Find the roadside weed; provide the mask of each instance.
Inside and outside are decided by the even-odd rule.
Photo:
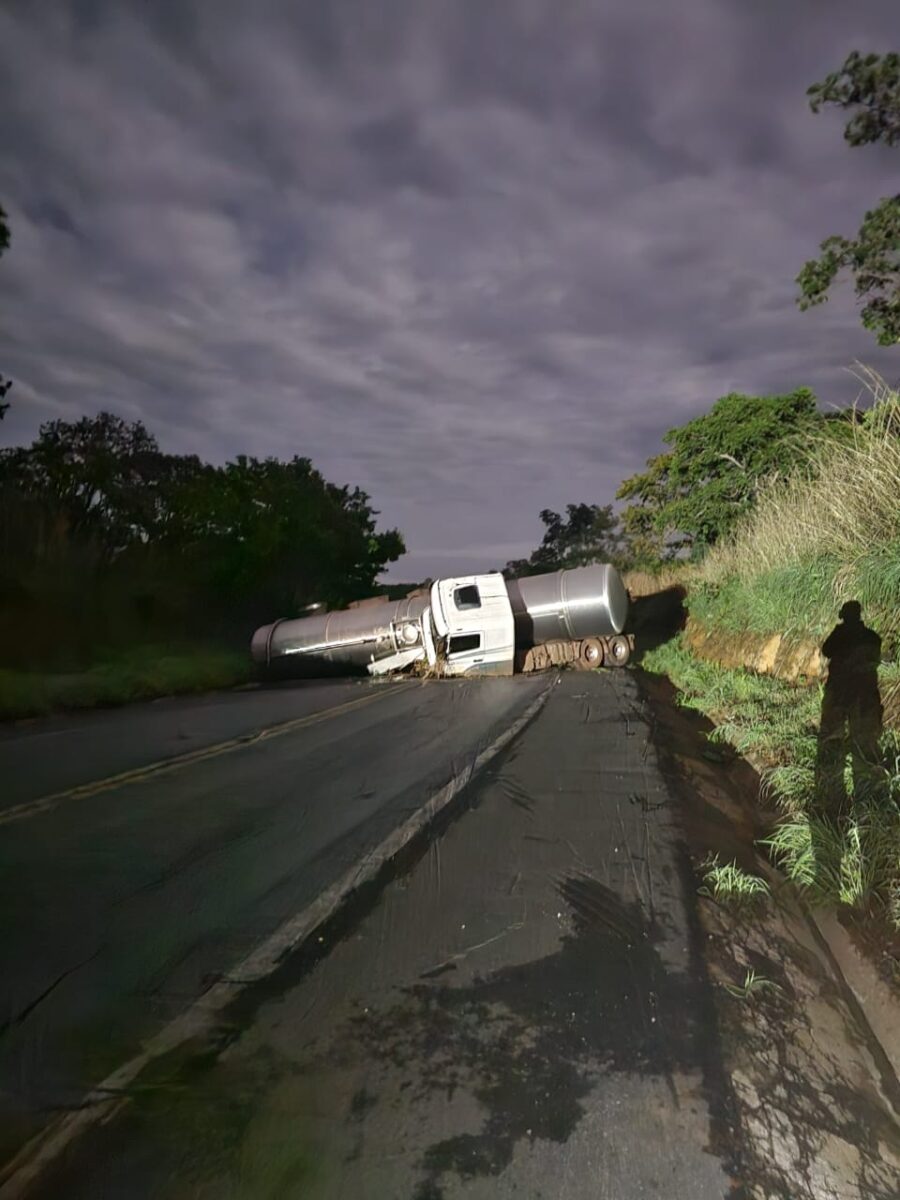
[[[770,895],[769,884],[762,878],[745,871],[737,865],[736,861],[726,864],[721,864],[717,855],[710,855],[701,866],[704,876],[704,884],[698,890],[699,894],[706,896],[720,903],[739,905]]]
[[[735,998],[743,1001],[749,999],[752,995],[764,992],[780,993],[782,989],[778,984],[752,969],[748,969],[742,985],[736,985],[727,983],[723,985],[726,991]]]

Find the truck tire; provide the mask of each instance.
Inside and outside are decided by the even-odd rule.
[[[603,665],[605,655],[603,642],[597,638],[588,638],[581,642],[579,658],[585,669],[594,669]]]
[[[617,635],[607,639],[607,649],[606,660],[609,666],[623,667],[628,663],[631,653],[631,648],[628,637]]]

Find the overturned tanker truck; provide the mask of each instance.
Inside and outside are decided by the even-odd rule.
[[[439,675],[507,675],[569,664],[581,669],[626,665],[633,648],[633,636],[624,632],[630,599],[618,571],[610,565],[599,564],[507,581],[500,572],[436,580],[429,588],[417,591],[396,602],[375,597],[341,610],[277,621],[259,628],[252,637],[251,652],[255,663],[266,673],[311,675],[351,672],[381,675],[422,667]]]

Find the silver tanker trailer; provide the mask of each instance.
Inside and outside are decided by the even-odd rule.
[[[255,631],[250,648],[255,663],[264,669],[278,666],[306,674],[344,670],[380,675],[407,669],[419,663],[443,675],[506,675],[570,663],[584,668],[625,665],[633,648],[632,636],[624,634],[630,599],[618,571],[610,565],[599,564],[506,581],[500,572],[436,580],[430,587],[396,602],[374,598],[341,610],[273,622]]]

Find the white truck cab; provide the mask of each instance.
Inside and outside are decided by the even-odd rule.
[[[436,636],[443,648],[445,673],[453,675],[478,674],[504,675],[513,673],[515,652],[515,632],[513,612],[505,580],[499,571],[488,574],[439,579],[431,587],[430,612]]]

